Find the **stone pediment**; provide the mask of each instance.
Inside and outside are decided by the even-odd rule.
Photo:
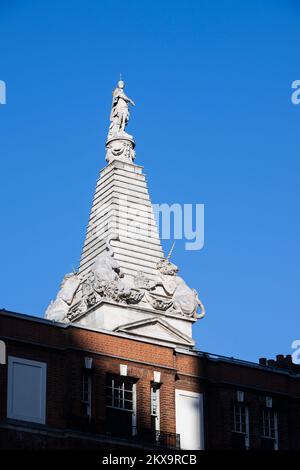
[[[189,337],[172,326],[164,320],[156,317],[152,317],[150,318],[141,320],[125,324],[118,327],[113,331],[129,334],[140,337],[144,337],[152,340],[153,342],[158,341],[163,341],[169,343],[184,345],[189,347],[195,344],[193,340]]]

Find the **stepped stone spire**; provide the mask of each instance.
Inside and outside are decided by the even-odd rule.
[[[106,145],[106,159],[109,163],[100,173],[100,177],[97,183],[85,242],[80,262],[79,274],[84,275],[88,273],[98,255],[106,251],[112,254],[119,263],[124,275],[134,277],[138,271],[154,278],[156,274],[156,265],[164,255],[160,242],[146,181],[141,166],[133,164],[135,143],[133,137],[124,131],[129,119],[129,103],[134,105],[133,101],[124,94],[125,83],[120,80],[117,87],[113,92],[112,108],[110,115],[110,125]]]
[[[161,245],[145,178],[141,166],[135,164],[135,143],[133,137],[125,131],[129,118],[129,105],[135,104],[124,92],[125,84],[121,79],[113,92],[112,108],[110,115],[110,123],[106,145],[106,157],[107,165],[100,173],[100,177],[97,183],[78,272],[66,275],[56,298],[49,306],[45,317],[56,321],[76,322],[89,327],[111,331],[132,336],[140,336],[152,341],[161,341],[189,347],[194,344],[191,335],[191,327],[198,317],[204,316],[204,308],[195,290],[189,288],[182,278],[178,276],[178,268],[165,257]]]

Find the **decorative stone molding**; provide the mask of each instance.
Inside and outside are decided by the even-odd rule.
[[[168,258],[160,260],[157,264],[157,269],[161,280],[156,284],[162,286],[167,296],[171,296],[172,300],[171,305],[166,310],[170,313],[174,312],[188,317],[201,318],[205,315],[205,310],[203,305],[198,296],[198,294],[195,289],[189,288],[183,279],[179,276],[177,274],[179,270],[177,266],[170,262]],[[198,313],[198,307],[200,307],[200,313]]]
[[[148,292],[147,294],[146,292],[146,297],[151,306],[156,310],[165,311],[172,307],[173,303],[173,302],[172,298],[171,298],[161,295]]]
[[[158,340],[163,341],[169,343],[174,343],[183,345],[188,346],[194,346],[195,343],[192,338],[183,333],[179,330],[163,319],[156,316],[138,321],[134,321],[130,323],[117,327],[114,331],[122,333],[130,334],[136,336],[142,336],[150,338],[154,341]]]
[[[138,272],[133,280],[133,286],[128,284],[125,280],[119,264],[113,257],[114,253],[110,245],[111,239],[119,239],[114,235],[107,240],[107,251],[97,257],[91,270],[84,278],[75,273],[66,275],[55,301],[51,303],[46,312],[46,318],[58,321],[73,321],[103,300],[115,302],[120,304],[133,305],[139,304],[144,298],[153,309],[160,312],[195,318],[200,318],[204,315],[205,311],[196,291],[188,287],[182,278],[177,275],[178,268],[165,258],[158,263],[157,280],[152,282],[143,272]],[[159,287],[163,289],[163,293],[158,292]],[[200,315],[197,311],[200,306]]]
[[[134,140],[123,135],[119,134],[114,136],[114,137],[107,140],[106,147],[106,160],[109,164],[114,160],[119,160],[132,163],[135,158],[135,151],[134,149],[135,145]]]

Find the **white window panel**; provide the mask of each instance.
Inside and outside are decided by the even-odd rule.
[[[204,449],[204,432],[203,409],[203,394],[195,393],[182,390],[176,390],[176,433],[180,435],[180,445],[181,449],[190,450]]]
[[[155,431],[160,431],[160,391],[159,386],[157,383],[153,383],[151,387],[151,415],[153,420],[154,418],[154,427]]]
[[[268,397],[267,395],[266,400],[266,407],[268,408],[272,408],[273,404],[273,402],[272,397]]]
[[[233,415],[232,426],[232,431],[236,433],[243,434],[244,434],[245,438],[245,448],[249,448],[250,443],[249,432],[249,411],[248,407],[243,404],[239,403],[235,403],[233,406],[233,410],[232,411]]]
[[[261,433],[262,437],[272,439],[274,439],[275,443],[275,448],[279,447],[278,446],[278,433],[277,412],[272,409],[268,409],[266,408],[262,410],[262,428]]]
[[[8,359],[8,391],[7,414],[8,418],[33,422],[44,424],[46,412],[46,363],[39,362],[10,356]]]
[[[6,346],[4,342],[4,341],[1,340],[0,343],[0,364],[1,364],[5,365],[6,363]]]

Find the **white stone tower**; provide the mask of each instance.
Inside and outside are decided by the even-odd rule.
[[[178,274],[178,268],[164,256],[159,237],[146,182],[141,166],[135,164],[135,143],[133,137],[125,131],[129,118],[129,104],[135,104],[124,92],[124,82],[120,80],[113,94],[110,124],[106,145],[106,157],[107,165],[101,172],[97,184],[78,272],[66,275],[56,298],[49,306],[45,314],[46,318],[61,322],[75,322],[92,329],[103,330],[152,342],[157,342],[189,348],[195,344],[192,338],[192,324],[204,315],[204,308],[195,290],[189,288]],[[200,313],[196,312],[200,306]]]

